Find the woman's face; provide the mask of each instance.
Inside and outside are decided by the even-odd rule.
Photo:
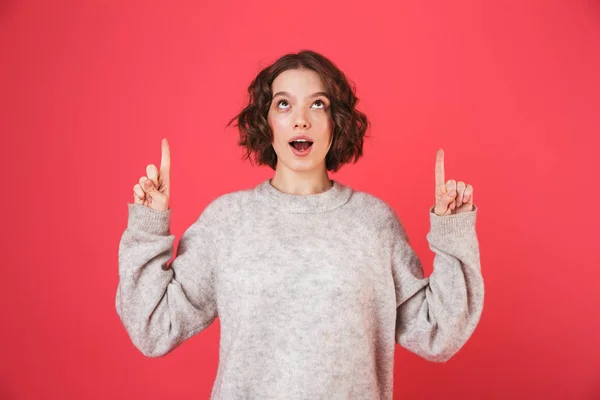
[[[325,171],[325,159],[332,142],[332,123],[329,100],[325,92],[325,88],[318,74],[314,71],[306,69],[291,69],[283,72],[274,79],[272,86],[273,96],[268,114],[268,121],[273,133],[273,146],[278,158],[278,169],[284,166],[289,169],[297,171],[306,171],[321,167]],[[309,149],[309,153],[302,156],[295,154],[290,142],[297,135],[307,135],[313,143]]]

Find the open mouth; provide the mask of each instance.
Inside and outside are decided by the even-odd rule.
[[[288,143],[297,150],[300,151],[304,151],[311,147],[313,143],[309,141],[305,140],[296,140]]]

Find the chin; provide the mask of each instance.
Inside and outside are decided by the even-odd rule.
[[[317,162],[314,160],[292,160],[292,161],[289,165],[290,165],[294,168],[290,168],[296,171],[301,172],[318,169],[322,164],[324,167],[325,161],[324,159],[319,162]]]
[[[297,156],[290,150],[286,148],[283,152],[283,157],[280,156],[280,152],[276,151],[277,157],[278,158],[277,163],[282,163],[285,168],[297,172],[305,172],[317,169],[325,165],[325,161],[326,153],[321,155],[318,149],[312,149],[313,151],[309,154],[303,157]],[[283,149],[277,149],[280,151]]]
[[[280,158],[278,158],[278,164],[281,163],[288,169],[297,172],[305,172],[313,170],[317,168],[321,164],[311,159],[289,159],[289,158],[284,161]],[[321,161],[324,163],[324,160]]]

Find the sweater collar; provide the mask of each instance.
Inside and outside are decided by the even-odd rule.
[[[305,195],[288,194],[280,191],[271,184],[270,177],[255,187],[255,195],[259,198],[278,210],[290,213],[318,213],[332,210],[345,204],[351,196],[353,191],[350,187],[344,185],[335,180],[330,180],[333,182],[333,186],[325,191],[320,193]]]

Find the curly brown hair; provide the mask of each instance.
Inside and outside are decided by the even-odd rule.
[[[278,75],[289,69],[309,69],[317,72],[322,80],[331,103],[331,116],[333,124],[332,143],[326,158],[326,170],[337,172],[343,164],[351,162],[356,163],[363,153],[363,144],[367,129],[370,124],[365,114],[359,111],[355,107],[359,100],[355,93],[354,85],[334,63],[324,56],[311,50],[304,50],[297,53],[285,54],[270,65],[261,70],[248,87],[249,98],[248,105],[237,115],[230,120],[227,127],[237,120],[236,126],[239,130],[240,136],[238,144],[245,149],[243,159],[249,159],[252,164],[252,153],[255,161],[259,165],[268,165],[275,171],[277,162],[277,156],[272,146],[273,134],[267,118],[272,99],[272,83]]]

